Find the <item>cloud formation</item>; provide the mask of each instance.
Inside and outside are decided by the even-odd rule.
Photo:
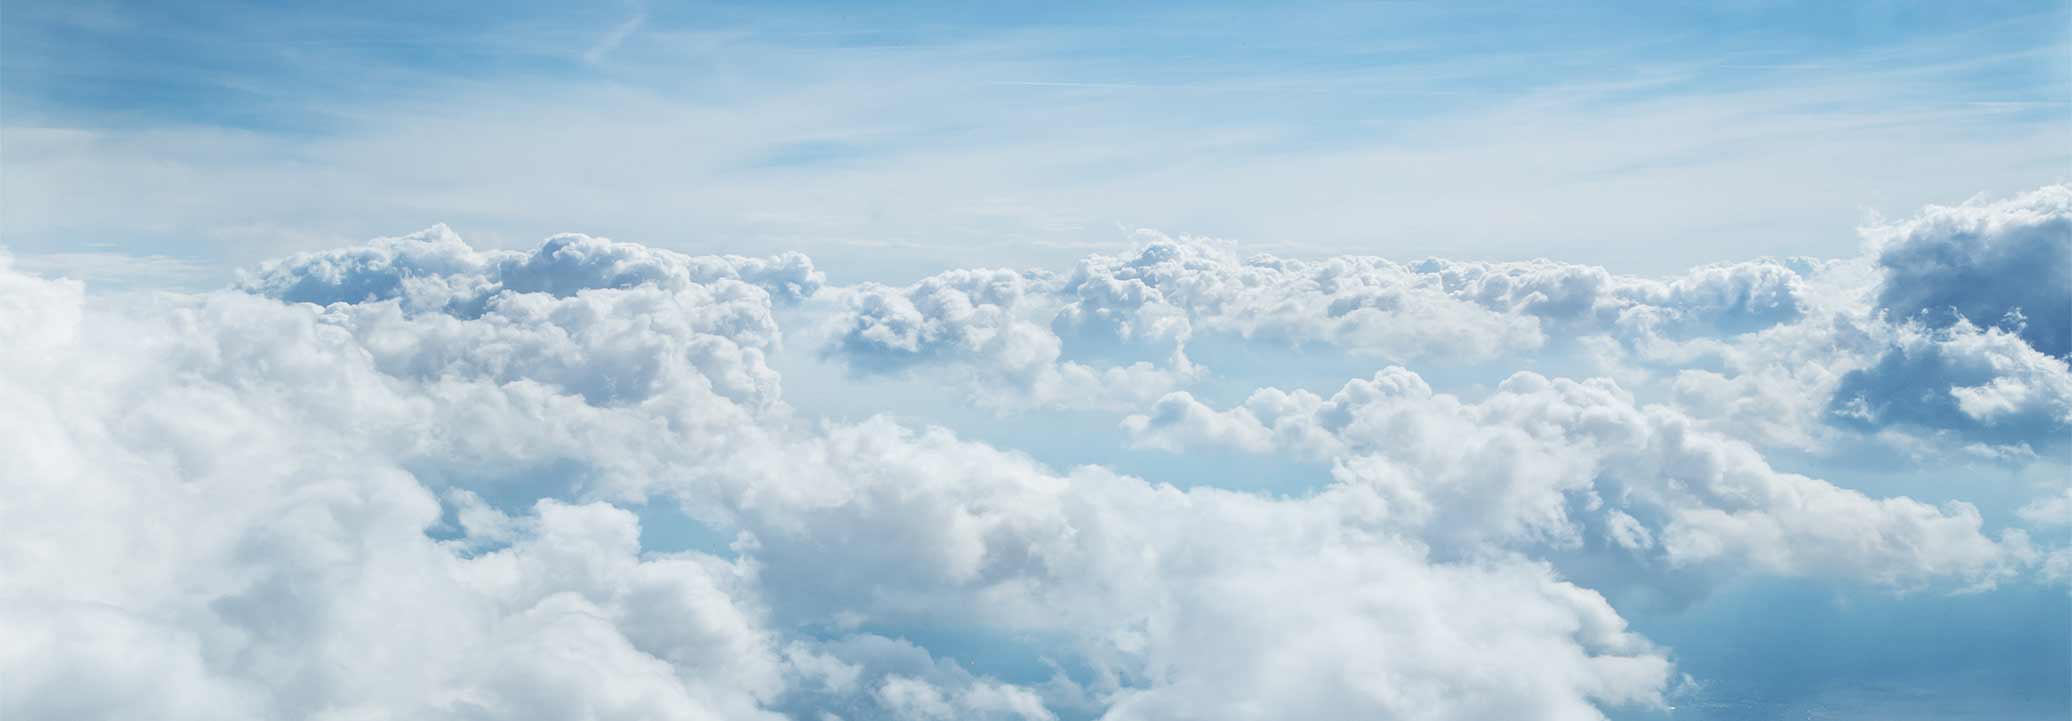
[[[1057,312],[1048,276],[1002,270],[975,270],[943,272],[903,289],[867,284],[849,293],[849,309],[826,351],[863,374],[946,370],[960,376],[979,401],[996,406],[1127,406],[1177,384],[1192,372],[1180,342],[1185,325],[1138,329],[1124,327],[1114,351],[1124,345],[1164,347],[1162,362],[1139,360],[1069,360],[1060,336],[1040,322],[1042,312]]]
[[[1588,336],[1637,339],[1732,336],[1794,321],[1803,314],[1804,274],[1815,269],[1812,261],[1764,261],[1706,266],[1666,281],[1611,274],[1602,268],[1554,262],[1468,263],[1430,259],[1406,265],[1375,257],[1342,256],[1316,261],[1241,254],[1216,241],[1143,233],[1131,255],[1088,255],[1067,274],[981,270],[947,272],[902,289],[866,285],[853,294],[842,332],[826,351],[865,374],[948,368],[983,387],[979,394],[997,404],[1074,406],[1122,398],[1143,401],[1216,372],[1215,364],[1196,363],[1186,352],[1191,340],[1216,339],[1295,350],[1315,349],[1395,362],[1479,363],[1538,352]]]
[[[1987,585],[2014,572],[2034,555],[2025,534],[2016,533],[1997,542],[1983,534],[1978,510],[1960,502],[1939,508],[1904,498],[1876,499],[1808,477],[1775,471],[1750,446],[1703,430],[1681,413],[1661,406],[1642,407],[1610,380],[1578,382],[1523,372],[1503,382],[1493,395],[1473,403],[1435,392],[1414,373],[1396,366],[1348,384],[1327,399],[1305,391],[1260,390],[1238,407],[1216,411],[1182,392],[1168,395],[1149,414],[1128,416],[1122,426],[1140,444],[1180,451],[1198,444],[1222,444],[1259,452],[1293,452],[1330,465],[1338,482],[1378,493],[1390,521],[1438,544],[1577,547],[1592,533],[1615,550],[1642,554],[1675,567],[1722,560],[1775,573],[1847,575],[1878,583],[1908,585],[1940,580]]]
[[[2036,350],[2061,359],[2072,353],[2072,284],[2065,281],[2072,276],[2072,186],[2055,185],[1999,201],[1976,199],[1959,206],[1931,206],[1914,218],[1875,229],[1871,249],[1884,277],[1877,296],[1878,307],[1898,318],[1917,318],[1936,328],[1947,327],[1966,319],[1978,325],[2010,327]]]
[[[663,290],[650,286],[494,294],[480,313],[406,312],[399,296],[319,307],[225,291],[165,309],[91,310],[74,285],[10,275],[10,327],[46,351],[9,358],[9,426],[9,525],[28,541],[8,544],[9,715],[102,717],[155,712],[166,699],[195,699],[213,717],[309,717],[365,714],[465,718],[755,718],[826,692],[894,718],[971,715],[1045,718],[1043,692],[978,676],[950,686],[909,673],[850,671],[838,644],[803,630],[943,618],[1051,636],[1092,674],[1060,682],[1117,719],[1188,715],[1241,702],[1330,713],[1435,716],[1545,708],[1590,718],[1597,704],[1657,703],[1670,666],[1600,599],[1527,562],[1438,563],[1413,544],[1370,529],[1357,504],[1175,489],[1092,469],[1060,476],[1017,454],[884,420],[810,430],[756,418],[769,410],[732,396],[675,339],[684,305],[632,301]],[[670,494],[743,535],[729,554],[642,551],[636,518],[609,501]],[[1208,637],[1254,664],[1292,653],[1333,671],[1304,686],[1234,684],[1269,671],[1213,662],[1193,646]],[[1384,665],[1341,667],[1339,640],[1302,634],[1318,622],[1431,648]],[[1337,601],[1295,615],[1250,618],[1236,588],[1282,587]],[[1534,664],[1479,683],[1468,671],[1525,655],[1447,650],[1457,637],[1487,638],[1477,647],[1533,649]],[[529,470],[571,461],[524,505],[488,508],[477,494],[506,497]],[[151,650],[137,677],[82,671],[114,665],[133,646]],[[1389,607],[1431,608],[1502,597],[1476,614],[1403,614]],[[638,392],[598,395],[570,369],[594,371]],[[721,423],[761,424],[710,447],[696,437]],[[561,342],[537,353],[507,334],[517,327]],[[608,328],[593,345],[564,316]],[[29,319],[69,319],[72,327],[29,328]],[[1468,701],[1448,693],[1465,682],[1481,690]],[[674,363],[675,372],[640,375],[649,363]],[[117,635],[101,643],[75,643],[86,632]],[[731,302],[692,292],[698,308]],[[1215,703],[1195,688],[1233,694]]]
[[[442,224],[408,236],[376,239],[360,246],[296,255],[269,263],[240,279],[239,289],[287,301],[324,305],[398,299],[412,309],[474,311],[500,292],[543,293],[563,298],[587,290],[651,286],[667,291],[734,280],[750,284],[782,302],[797,302],[815,294],[826,280],[806,256],[795,252],[762,259],[736,256],[695,256],[577,234],[556,235],[531,252],[477,251]]]
[[[1873,229],[1871,251],[1881,276],[1876,292],[1876,309],[1899,326],[1877,360],[1844,376],[1832,397],[1830,412],[1839,422],[1867,427],[1901,426],[1953,433],[1992,443],[2045,445],[2060,442],[2072,427],[2072,376],[2065,364],[2072,350],[2072,244],[2072,187],[2057,185],[2000,201],[1976,200],[1956,207],[1931,207],[1915,218]]]
[[[0,716],[11,718],[713,718],[884,719],[1605,718],[1607,711],[1661,712],[1702,682],[1584,577],[1614,567],[1637,583],[1676,585],[1692,573],[1903,594],[1991,593],[2067,578],[2062,485],[2022,493],[2021,508],[1876,491],[1791,470],[1804,456],[1903,437],[1932,457],[2022,447],[1992,457],[2048,476],[2072,403],[2065,362],[2034,329],[1904,313],[1892,286],[1941,282],[1897,260],[1755,260],[1650,280],[1552,260],[1509,263],[1249,256],[1212,241],[1145,235],[1131,253],[1090,255],[1068,271],[949,270],[905,287],[831,284],[804,256],[693,256],[585,236],[559,235],[528,251],[479,251],[438,226],[413,235],[280,260],[210,294],[107,295],[0,266],[0,523],[10,530],[0,549]],[[787,341],[858,374],[958,383],[995,410],[1045,421],[1108,414],[1115,454],[1254,455],[1313,483],[1263,492],[1176,470],[1060,461],[986,434],[883,415],[821,418],[785,392]],[[1213,341],[1243,347],[1320,350],[1380,366],[1326,390],[1252,383],[1223,370]],[[1491,386],[1394,364],[1510,366]],[[1578,358],[1617,377],[1567,377],[1542,365]],[[2032,217],[2050,188],[1987,213]],[[2050,290],[2015,298],[2034,323]]]

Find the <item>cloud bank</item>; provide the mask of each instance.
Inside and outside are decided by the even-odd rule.
[[[1664,588],[1694,582],[1831,583],[1848,592],[1981,598],[2065,581],[2066,284],[2044,274],[2067,257],[2072,191],[2053,186],[2006,201],[1972,203],[1874,229],[1860,259],[1755,259],[1649,279],[1578,264],[1256,256],[1215,241],[1144,233],[1129,252],[1089,255],[1067,270],[951,269],[904,287],[838,284],[804,256],[695,256],[589,236],[559,235],[528,251],[477,250],[444,228],[266,263],[214,293],[106,295],[0,264],[0,523],[10,530],[0,548],[0,715],[10,718],[897,719],[1607,718],[1660,716],[1706,686],[1588,578]],[[815,372],[974,399],[1000,419],[1102,424],[1118,454],[1264,457],[1305,484],[1273,493],[1202,478],[1056,460],[970,428],[949,428],[887,408],[863,418],[816,414],[825,399],[786,395],[784,379]],[[2019,507],[1965,501],[1977,480],[1940,477],[1934,499],[1858,483],[1868,474],[1803,472],[1865,453],[1896,455],[1947,469],[1995,467],[2046,480],[2011,490]],[[1289,364],[1324,358],[1368,367],[1325,388],[1256,383],[1231,348]]]

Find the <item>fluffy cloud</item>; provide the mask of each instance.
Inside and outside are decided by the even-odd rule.
[[[1641,570],[1816,576],[1880,588],[1984,589],[2036,574],[2062,578],[2068,557],[1969,505],[1876,496],[1773,467],[1762,447],[1820,448],[1833,408],[1862,409],[1872,429],[1922,427],[1926,438],[2045,445],[2067,417],[2066,366],[2017,325],[1935,324],[1875,308],[1898,270],[1794,260],[1711,265],[1671,279],[1638,279],[1574,264],[1247,257],[1214,242],[1146,235],[1133,253],[1089,256],[1067,273],[953,269],[909,286],[830,286],[802,255],[698,257],[570,234],[525,251],[483,251],[440,229],[268,263],[225,292],[112,297],[0,268],[0,523],[11,531],[0,547],[0,716],[28,718],[1225,718],[1598,719],[1611,707],[1659,708],[1673,701],[1675,654],[1630,629],[1619,608],[1564,573],[1573,553],[1610,554]],[[797,333],[856,373],[953,377],[994,408],[1130,408],[1118,441],[1188,453],[1211,444],[1318,468],[1327,482],[1274,495],[1046,461],[963,433],[881,417],[836,422],[797,411],[771,358]],[[1207,404],[1211,340],[1373,359],[1514,365],[1563,353],[1599,354],[1630,383],[1517,374],[1493,389],[1445,389],[1439,377],[1392,367],[1328,395],[1266,386],[1235,406]],[[732,543],[644,544],[641,518]],[[2061,521],[2059,497],[2008,514],[2041,529]],[[1003,655],[1048,672],[984,674]],[[1900,391],[1910,373],[1938,395],[1923,402]]]
[[[1308,498],[1278,500],[1208,488],[1183,492],[1087,467],[1059,477],[1022,458],[935,431],[917,433],[879,422],[838,432],[810,453],[756,463],[767,484],[814,489],[746,509],[773,598],[790,599],[795,613],[865,623],[944,622],[1061,638],[1113,678],[1114,718],[1194,716],[1219,708],[1238,718],[1275,709],[1308,709],[1327,716],[1387,714],[1439,719],[1552,708],[1588,719],[1592,703],[1656,703],[1670,667],[1596,595],[1560,581],[1543,566],[1523,562],[1437,563],[1379,523],[1379,499],[1365,488],[1346,488]],[[1359,659],[1346,650],[1356,635],[1373,643],[1397,641],[1422,650],[1398,659]],[[1529,659],[1562,658],[1471,681],[1468,670]],[[1444,650],[1455,642],[1480,649],[1516,644],[1541,650],[1516,656]],[[1474,685],[1473,702],[1450,699],[1445,687]],[[1292,674],[1255,664],[1285,665],[1301,658],[1311,670]],[[858,596],[830,597],[830,589],[860,589]],[[1286,613],[1264,613],[1261,604],[1286,606]]]
[[[1969,585],[1994,583],[2034,556],[2025,535],[2016,532],[1998,542],[1982,534],[1980,514],[1966,503],[1937,507],[1904,498],[1877,499],[1812,478],[1773,470],[1749,445],[1705,431],[1683,414],[1661,406],[1643,407],[1609,380],[1577,382],[1522,373],[1504,382],[1491,397],[1472,403],[1433,391],[1418,375],[1401,368],[1387,368],[1370,379],[1353,380],[1328,399],[1303,391],[1259,390],[1241,406],[1217,411],[1180,392],[1167,397],[1151,413],[1125,418],[1124,429],[1141,444],[1173,450],[1211,442],[1255,451],[1284,450],[1330,464],[1340,484],[1371,489],[1383,499],[1390,521],[1442,544],[1578,547],[1591,532],[1623,549],[1655,555],[1674,566],[1729,560],[1780,573],[1842,574],[1886,584],[1914,585],[1946,579]]]
[[[1912,327],[1903,329],[1894,345],[1872,365],[1844,376],[1832,397],[1830,412],[1841,422],[1873,428],[1895,425],[1950,431],[2002,443],[2047,443],[2059,441],[2072,426],[2072,375],[2065,360],[2039,352],[2013,331],[1997,328],[1981,329],[1960,318],[1954,325],[1936,331]]]
[[[1820,454],[1870,443],[1913,458],[1982,452],[2014,463],[2062,446],[2068,431],[2064,338],[2072,296],[2067,296],[2068,245],[2072,245],[2072,189],[2050,186],[2006,200],[1927,209],[1913,218],[1868,228],[1866,256],[1832,261],[1768,261],[1697,269],[1687,278],[1657,285],[1714,288],[1682,296],[1717,298],[1669,313],[1653,303],[1613,315],[1582,302],[1555,303],[1558,317],[1610,318],[1619,342],[1587,345],[1603,370],[1638,391],[1665,391],[1699,424],[1762,445]],[[1526,298],[1562,298],[1558,292],[1539,290]],[[1656,299],[1678,295],[1659,290],[1641,295]],[[1561,286],[1541,280],[1535,288]]]
[[[1704,266],[1667,281],[1615,275],[1599,267],[1552,262],[1466,263],[1434,259],[1410,266],[1419,273],[1438,277],[1448,294],[1498,311],[1540,319],[1552,330],[1573,335],[1613,332],[1632,334],[1659,332],[1682,334],[1733,335],[1796,320],[1802,313],[1803,284],[1800,275],[1813,267],[1808,260],[1772,260]]]
[[[1143,234],[1141,248],[1129,256],[1093,255],[1081,261],[1059,288],[1071,303],[1059,324],[1116,333],[1146,325],[1132,320],[1146,316],[1184,319],[1194,332],[1213,332],[1289,346],[1321,345],[1392,358],[1486,358],[1511,349],[1536,347],[1544,339],[1530,321],[1489,312],[1446,295],[1430,280],[1380,258],[1347,256],[1316,262],[1282,259],[1267,255],[1242,257],[1228,247],[1208,241]]]
[[[1173,386],[1193,370],[1179,343],[1185,326],[1123,331],[1131,342],[1164,346],[1162,361],[1084,362],[1064,359],[1064,342],[1039,317],[1057,309],[1049,277],[1003,270],[948,271],[902,289],[868,284],[849,292],[848,311],[827,350],[856,370],[868,373],[888,373],[940,367],[962,374],[980,401],[1003,408],[1024,405],[1090,407],[1120,404],[1123,408]]]
[[[8,355],[0,378],[8,526],[4,711],[23,717],[165,716],[187,700],[214,718],[751,718],[837,709],[859,716],[1051,718],[1053,704],[1119,717],[1250,716],[1283,707],[1326,715],[1455,718],[1492,713],[1597,718],[1599,705],[1658,704],[1671,667],[1664,654],[1630,632],[1605,601],[1525,559],[1436,562],[1419,543],[1376,527],[1369,496],[1275,499],[1203,488],[1184,492],[1092,467],[1060,475],[1021,455],[885,420],[819,426],[790,422],[782,405],[732,394],[687,338],[753,347],[763,328],[701,321],[768,307],[767,295],[717,293],[733,282],[494,292],[477,308],[374,294],[321,307],[227,291],[163,303],[89,302],[75,285],[8,274],[5,327],[39,352]],[[1037,689],[970,674],[891,667],[807,630],[946,621],[1055,639],[1047,648],[1090,670]],[[740,534],[731,555],[643,550],[635,515],[610,503],[664,495]],[[1278,614],[1251,615],[1244,589],[1280,589],[1303,601]],[[1399,655],[1362,654],[1346,640],[1403,645]],[[1306,659],[1303,677],[1283,676],[1290,658]],[[465,283],[411,276],[435,288]]]
[[[69,342],[42,355],[8,355],[0,389],[7,456],[5,522],[18,539],[0,547],[10,577],[4,607],[7,716],[107,718],[187,712],[213,718],[336,718],[397,715],[432,718],[751,718],[781,687],[782,667],[759,623],[750,565],[704,555],[642,556],[632,514],[609,506],[544,501],[522,520],[503,524],[503,548],[475,555],[425,534],[442,516],[439,500],[402,467],[402,439],[424,407],[412,389],[385,375],[347,332],[322,322],[316,309],[224,294],[156,316],[126,317],[80,311],[78,297],[59,292],[9,310],[81,319]]]
[[[1880,349],[1858,361],[1834,384],[1826,412],[1832,422],[1860,429],[1896,428],[2007,448],[2059,445],[2072,425],[2072,374],[2067,373],[2066,356],[2072,349],[2072,286],[2063,281],[2072,271],[2072,187],[2052,186],[1999,202],[1976,201],[1955,207],[1931,207],[1915,218],[1870,230],[1872,258],[1878,271],[1874,307],[1880,316],[1863,322],[1873,328],[1886,324]]]
[[[965,718],[1007,721],[1053,721],[1057,718],[1044,694],[1067,682],[1055,676],[1049,688],[1035,689],[973,674],[953,660],[937,658],[926,649],[907,641],[871,634],[858,634],[827,641],[810,650],[798,645],[790,651],[797,665],[812,671],[793,695],[789,705],[799,708],[802,716],[840,714],[850,718],[882,718],[918,721]]]
[[[688,256],[670,251],[576,234],[556,235],[531,252],[475,250],[443,224],[408,236],[376,239],[360,246],[298,255],[268,263],[240,278],[239,287],[250,292],[289,301],[323,305],[399,299],[412,309],[472,309],[503,291],[569,296],[585,290],[651,286],[667,291],[734,280],[760,288],[781,302],[798,302],[815,294],[826,280],[806,256],[794,252],[764,259],[735,256]]]
[[[1669,281],[1620,276],[1597,267],[1552,262],[1466,263],[1433,259],[1406,265],[1375,257],[1343,256],[1316,261],[1240,255],[1223,243],[1144,232],[1131,255],[1088,255],[1067,274],[997,270],[949,271],[903,289],[867,285],[855,291],[828,352],[863,373],[905,372],[925,367],[962,373],[994,405],[1097,406],[1117,400],[1145,402],[1214,371],[1188,358],[1189,340],[1212,336],[1288,349],[1328,349],[1388,360],[1473,363],[1540,351],[1553,339],[1606,335],[1629,341],[1662,337],[1735,335],[1795,321],[1805,309],[1803,273],[1815,269],[1812,261],[1762,261],[1701,267]]]
[[[1946,327],[1967,319],[1980,325],[2008,325],[2040,353],[2063,358],[2072,353],[2072,284],[2065,280],[2072,275],[2072,186],[2054,185],[2000,201],[1975,200],[1955,207],[1930,207],[1912,219],[1873,229],[1871,250],[1884,276],[1877,298],[1879,308],[1901,319],[1919,317],[1934,327]]]

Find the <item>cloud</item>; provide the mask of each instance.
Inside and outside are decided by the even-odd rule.
[[[936,431],[916,432],[877,422],[840,431],[808,453],[756,463],[768,486],[783,484],[798,491],[748,510],[772,595],[802,605],[793,612],[865,623],[942,623],[996,628],[1017,635],[1053,638],[1098,668],[1096,689],[1115,699],[1109,718],[1246,717],[1265,709],[1296,710],[1328,717],[1386,715],[1447,717],[1553,709],[1559,714],[1594,718],[1594,704],[1654,704],[1671,666],[1594,594],[1560,581],[1546,568],[1530,563],[1445,564],[1374,526],[1377,499],[1360,488],[1283,501],[1207,488],[1183,492],[1090,468],[1055,476],[1027,460]],[[1378,645],[1412,650],[1380,657],[1350,651]],[[1473,694],[1445,691],[1457,683],[1472,686]],[[1468,651],[1513,646],[1515,654]],[[1513,669],[1501,674],[1471,673],[1493,667]],[[835,589],[870,589],[858,598]]]
[[[669,291],[736,280],[753,285],[781,302],[797,302],[815,294],[826,279],[803,254],[789,253],[768,258],[732,256],[694,256],[578,234],[556,235],[531,252],[475,250],[444,224],[411,235],[376,239],[354,247],[299,254],[266,263],[240,280],[240,289],[286,301],[325,304],[399,299],[412,309],[472,311],[500,292],[541,293],[564,297],[589,289],[623,289],[646,285]]]
[[[2023,519],[2040,526],[2072,526],[2072,487],[2068,487],[2059,494],[2038,499],[2023,506],[2018,512]]]
[[[2072,421],[2072,376],[2065,370],[2072,295],[2062,280],[2072,265],[2072,188],[2055,185],[1999,201],[1976,200],[1956,207],[1930,206],[1914,218],[1869,229],[1869,260],[1877,273],[1868,291],[1873,304],[1853,320],[1836,318],[1834,336],[1852,351],[1833,358],[1814,386],[1801,389],[1828,397],[1821,414],[1826,422],[1869,432],[1888,429],[1925,436],[1946,435],[2002,456],[2023,457],[2031,446],[2060,446]],[[1724,384],[1693,377],[1691,391],[1710,395]]]
[[[766,408],[778,402],[779,378],[763,357],[781,343],[772,303],[797,303],[819,291],[823,278],[806,257],[794,253],[771,258],[695,257],[579,235],[554,236],[532,252],[476,251],[442,225],[410,236],[380,239],[353,248],[299,255],[268,265],[241,280],[240,289],[286,301],[328,305],[322,322],[352,332],[386,373],[427,379],[449,376],[540,382],[595,402],[638,403],[684,383],[697,383],[745,407]]]
[[[0,477],[13,498],[4,520],[26,540],[4,545],[10,593],[4,610],[8,716],[110,717],[192,709],[217,717],[296,718],[372,715],[525,718],[756,717],[762,701],[780,690],[781,667],[762,630],[746,564],[700,554],[643,558],[632,513],[604,505],[541,501],[492,552],[471,555],[425,535],[442,514],[439,500],[402,467],[419,404],[411,387],[383,374],[348,334],[320,323],[315,308],[223,294],[137,318],[104,316],[59,292],[20,311],[40,316],[78,313],[74,338],[48,355],[10,355],[1,389],[8,454],[23,461]],[[79,673],[123,667],[138,673]]]
[[[1598,597],[1527,561],[1444,563],[1368,525],[1372,504],[1357,497],[1275,499],[1208,489],[1184,492],[1092,467],[1058,475],[1022,455],[885,420],[813,426],[735,396],[676,341],[702,335],[748,346],[765,331],[755,324],[690,331],[700,310],[768,312],[767,293],[724,294],[734,280],[674,285],[667,275],[625,285],[613,274],[583,275],[602,287],[514,289],[457,248],[424,247],[444,258],[295,265],[348,269],[277,274],[285,288],[351,287],[348,301],[318,307],[227,290],[155,305],[93,305],[72,285],[8,273],[4,327],[42,351],[9,355],[0,382],[7,505],[9,586],[7,715],[150,713],[171,700],[192,699],[226,715],[277,718],[401,715],[435,718],[774,718],[778,708],[870,707],[888,714],[1049,718],[1052,698],[1087,704],[1117,718],[1243,713],[1237,701],[1341,715],[1453,716],[1543,710],[1590,719],[1599,705],[1657,704],[1671,664]],[[880,670],[803,629],[948,620],[1059,639],[1050,649],[1091,672],[1039,689],[988,678]],[[668,496],[740,535],[729,555],[644,550],[636,516],[611,502]],[[1310,601],[1247,621],[1245,589],[1281,588]],[[1345,638],[1413,643],[1401,658],[1352,655]],[[587,373],[640,380],[632,393],[594,394]],[[75,669],[120,668],[137,649],[154,673],[81,675]],[[1310,680],[1289,684],[1276,658],[1305,658]]]
[[[1869,428],[1895,425],[1949,431],[2002,444],[2023,443],[2057,443],[2072,426],[2072,375],[2065,360],[2039,352],[2015,332],[1999,328],[1981,329],[1962,318],[1941,330],[1907,329],[1876,364],[1844,375],[1831,400],[1830,412],[1838,422]]]
[[[11,718],[165,716],[205,707],[213,718],[1260,718],[1602,718],[1609,709],[1658,709],[1676,701],[1679,654],[1630,627],[1627,611],[1584,582],[1578,556],[1669,586],[1687,572],[1831,581],[1842,588],[1975,590],[2063,576],[2066,555],[1996,516],[2046,528],[2062,515],[2048,498],[2025,511],[1862,491],[1790,471],[1746,421],[1802,413],[1895,347],[1925,359],[1952,412],[1985,430],[2062,418],[2064,362],[2033,349],[2016,329],[1894,324],[1871,309],[1871,286],[1834,263],[1788,260],[1706,266],[1652,280],[1548,261],[1509,264],[1245,255],[1216,242],[1148,235],[1132,253],[1086,256],[1068,272],[949,270],[904,287],[830,284],[805,256],[692,256],[573,234],[521,251],[481,250],[440,229],[270,262],[215,293],[109,296],[0,267],[0,494],[8,593],[0,602],[0,714]],[[981,399],[1045,424],[1054,408],[1121,410],[1115,441],[1190,454],[1213,445],[1318,470],[1319,484],[1270,493],[1226,489],[1169,467],[1060,463],[969,432],[893,418],[827,419],[796,409],[774,356],[794,331],[855,373],[953,380]],[[1565,352],[1601,352],[1637,368],[1636,383],[1519,372],[1490,389],[1393,366],[1325,393],[1269,385],[1225,403],[1232,377],[1191,356],[1211,338],[1241,347],[1324,349],[1331,357],[1520,366]],[[1792,403],[1748,395],[1778,377]],[[1959,453],[1977,441],[1922,435]]]
[[[838,319],[837,334],[825,351],[861,373],[894,373],[944,369],[965,374],[964,381],[983,403],[1000,406],[1126,407],[1180,382],[1193,371],[1174,333],[1184,332],[1184,326],[1152,337],[1133,337],[1127,340],[1165,348],[1162,363],[1139,360],[1068,360],[1062,338],[1040,321],[1044,312],[1057,312],[1053,278],[1004,270],[970,270],[939,273],[904,289],[866,284],[849,292],[847,314]]]
[[[1875,446],[1910,457],[1984,453],[2014,464],[2033,457],[2035,448],[2058,448],[2065,437],[2068,380],[2052,334],[2072,320],[2050,315],[2072,304],[2054,275],[2066,267],[2066,187],[2053,185],[2000,201],[1976,200],[1958,207],[1929,207],[1913,218],[1866,229],[1868,248],[1864,256],[1830,260],[1788,259],[1709,265],[1667,280],[1605,278],[1589,270],[1544,261],[1526,264],[1464,264],[1430,261],[1463,295],[1539,317],[1559,336],[1580,337],[1576,346],[1595,368],[1641,394],[1665,393],[1701,426],[1771,448],[1826,455]],[[2041,308],[2042,318],[2031,320],[2027,307]]]
[[[1679,335],[1733,335],[1792,321],[1801,316],[1804,292],[1800,274],[1810,268],[1810,262],[1769,260],[1701,266],[1683,276],[1664,281],[1615,275],[1602,268],[1549,261],[1494,263],[1464,263],[1433,259],[1410,266],[1420,273],[1438,276],[1449,294],[1497,310],[1540,319],[1564,334],[1668,332]]]
[[[1337,483],[1377,493],[1389,522],[1442,546],[1581,547],[1589,534],[1673,566],[1723,562],[1776,573],[1850,575],[1870,582],[1910,587],[1930,583],[1991,584],[2014,573],[2032,557],[2026,536],[2017,532],[1997,541],[1984,535],[1978,510],[1960,502],[1939,508],[1906,498],[1879,499],[1801,475],[1776,471],[1748,444],[1700,429],[1692,419],[1666,407],[1637,405],[1630,394],[1605,379],[1577,382],[1520,372],[1477,403],[1438,393],[1408,369],[1393,367],[1348,383],[1328,399],[1305,391],[1259,390],[1240,406],[1217,411],[1180,392],[1163,399],[1152,413],[1125,418],[1123,428],[1139,444],[1183,452],[1207,444],[1296,454],[1330,464]]]
[[[853,718],[917,719],[966,718],[1024,721],[1050,721],[1057,718],[1046,701],[1047,692],[1069,681],[1057,676],[1043,688],[1031,688],[972,673],[953,660],[938,658],[913,642],[871,634],[856,634],[826,641],[810,649],[798,644],[789,650],[794,665],[812,668],[811,678],[794,691],[786,705],[797,710],[803,718],[837,709]]]
[[[2007,325],[2039,352],[2061,358],[2072,355],[2072,285],[2064,281],[2072,275],[2072,186],[2053,185],[1999,201],[1976,199],[1960,206],[1931,206],[1909,220],[1871,229],[1871,250],[1884,276],[1877,298],[1878,306],[1898,319],[1920,318],[1934,328],[1948,327],[1964,319],[1985,326]]]
[[[1603,268],[1551,262],[1463,263],[1434,259],[1406,265],[1371,256],[1340,256],[1315,261],[1240,254],[1213,239],[1172,238],[1146,230],[1131,254],[1085,256],[1066,275],[1046,271],[962,270],[938,274],[904,289],[867,284],[852,291],[849,312],[826,352],[865,373],[902,373],[922,368],[962,372],[981,396],[1002,405],[1075,406],[1143,402],[1217,372],[1187,355],[1190,342],[1217,339],[1294,350],[1339,351],[1391,361],[1472,364],[1541,353],[1552,339],[1606,336],[1629,342],[1664,337],[1735,335],[1796,321],[1806,304],[1800,270],[1812,271],[1811,261],[1764,261],[1706,266],[1665,281],[1612,274]]]

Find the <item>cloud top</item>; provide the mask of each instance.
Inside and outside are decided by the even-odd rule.
[[[1601,718],[1666,711],[1707,687],[1657,633],[1692,637],[1647,597],[1700,607],[1714,588],[1783,587],[1833,595],[1991,604],[2071,577],[2062,473],[2072,387],[2058,331],[2065,286],[2037,275],[2064,257],[2067,191],[2057,186],[2009,200],[1932,209],[1881,234],[1864,258],[1728,261],[1657,279],[1549,260],[1497,262],[1249,255],[1217,241],[1143,234],[1134,248],[1054,270],[951,269],[899,287],[826,278],[804,255],[698,256],[573,234],[521,251],[475,249],[445,228],[273,261],[214,293],[107,296],[0,264],[1,525],[0,714],[9,718],[886,719]],[[946,390],[985,405],[981,416],[923,416],[902,402]],[[1975,290],[1977,278],[2037,281]]]

